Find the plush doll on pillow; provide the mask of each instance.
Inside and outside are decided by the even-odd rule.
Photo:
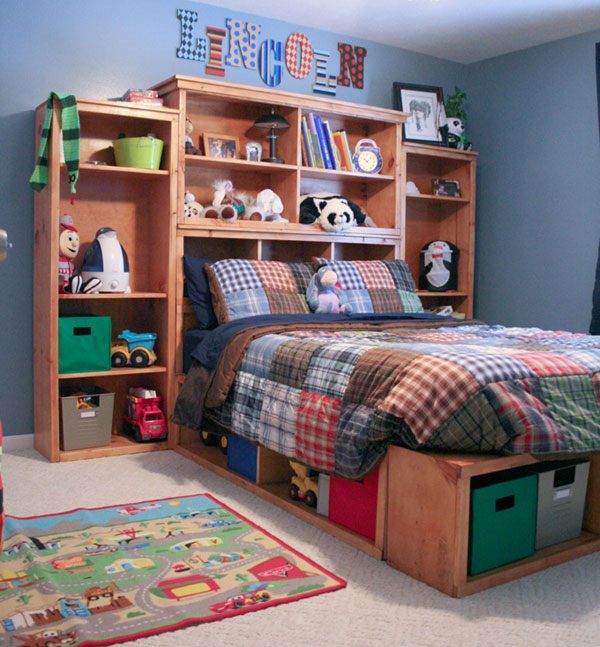
[[[331,269],[327,266],[322,266],[312,278],[307,289],[307,299],[309,307],[316,313],[334,313],[351,314],[351,307],[339,282],[338,281],[336,272]]]
[[[337,232],[343,231],[357,225],[375,226],[371,218],[356,204],[344,196],[323,192],[301,195],[299,223],[304,224],[312,224],[316,222],[326,231]]]

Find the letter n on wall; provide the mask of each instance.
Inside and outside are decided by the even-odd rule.
[[[350,86],[359,89],[364,89],[364,60],[367,54],[367,49],[361,46],[354,47],[348,43],[338,42],[338,49],[340,56],[340,72],[337,81],[337,85]]]

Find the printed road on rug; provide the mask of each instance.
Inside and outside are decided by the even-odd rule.
[[[82,508],[60,514],[23,518],[7,516],[0,576],[0,646],[5,647],[60,647],[74,645],[108,645],[239,614],[343,588],[346,583],[207,494],[201,494],[140,503],[91,509]]]

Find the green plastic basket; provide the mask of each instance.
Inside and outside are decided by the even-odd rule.
[[[163,148],[163,141],[159,139],[151,137],[133,137],[131,138],[120,138],[113,141],[115,160],[117,166],[159,170]]]

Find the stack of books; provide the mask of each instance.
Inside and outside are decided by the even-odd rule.
[[[345,171],[355,171],[352,161],[352,157],[347,134],[345,130],[331,130],[328,120],[322,118],[318,115],[311,112],[302,116],[302,154],[304,166]]]

